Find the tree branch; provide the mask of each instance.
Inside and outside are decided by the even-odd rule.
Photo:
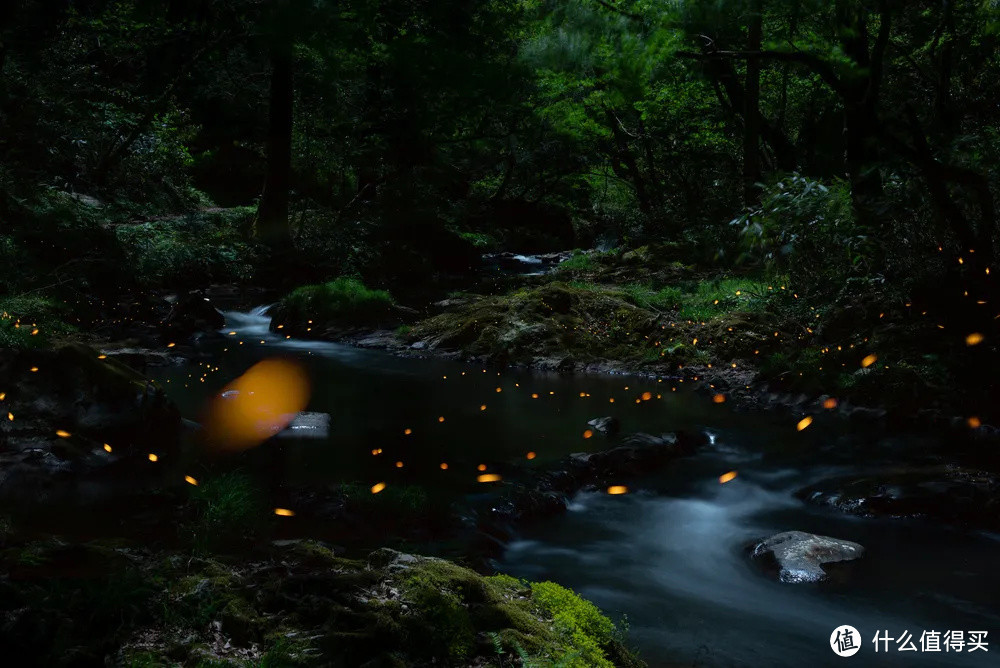
[[[724,51],[716,50],[703,53],[684,51],[677,52],[677,56],[701,60],[724,59],[746,59],[754,57],[782,62],[793,62],[803,64],[809,67],[827,83],[832,89],[841,94],[845,92],[845,87],[829,62],[813,54],[801,51],[787,51],[763,50],[759,51],[729,50]]]

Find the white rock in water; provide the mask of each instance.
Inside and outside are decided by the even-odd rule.
[[[326,439],[329,434],[330,422],[331,418],[329,414],[317,412],[300,412],[284,430],[277,434],[276,438],[315,439]]]
[[[821,564],[853,560],[861,557],[866,550],[862,545],[849,541],[797,531],[789,531],[773,535],[757,544],[753,550],[753,558],[773,556],[779,567],[779,580],[790,583],[815,582],[825,579],[827,575]]]

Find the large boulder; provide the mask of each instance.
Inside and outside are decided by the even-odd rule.
[[[822,565],[858,559],[864,554],[864,547],[857,543],[840,539],[798,531],[788,531],[776,534],[757,543],[752,550],[752,557],[777,571],[778,580],[788,583],[817,582],[827,579],[827,574]]]

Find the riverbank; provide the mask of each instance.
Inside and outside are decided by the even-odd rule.
[[[865,285],[843,293],[834,301],[799,296],[786,278],[701,270],[678,260],[684,253],[666,246],[647,246],[628,252],[578,252],[545,272],[508,276],[504,283],[485,284],[486,290],[455,293],[432,303],[395,307],[388,292],[382,295],[374,313],[338,308],[339,300],[315,291],[309,298],[282,299],[272,310],[274,332],[287,336],[334,341],[416,357],[441,356],[503,367],[511,365],[556,372],[637,374],[696,386],[711,401],[727,401],[749,409],[783,408],[798,419],[830,412],[849,418],[932,429],[961,438],[996,440],[997,409],[962,382],[961,373],[949,373],[945,359],[965,355],[968,346],[962,337],[956,342],[903,295]]]

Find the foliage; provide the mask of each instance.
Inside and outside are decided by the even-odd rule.
[[[763,262],[775,273],[788,273],[797,287],[805,292],[820,294],[834,293],[851,276],[871,272],[879,263],[869,231],[855,221],[849,189],[845,181],[834,181],[830,186],[795,174],[779,181],[764,191],[761,207],[732,221],[740,229],[747,255]]]
[[[238,208],[117,226],[116,235],[125,256],[125,270],[141,287],[155,287],[167,285],[178,287],[204,286],[206,282],[243,281],[251,278],[255,261],[255,248],[246,241],[253,212],[251,208]]]
[[[0,298],[0,347],[19,348],[45,347],[51,344],[52,337],[74,330],[65,320],[67,310],[64,305],[50,299],[33,295],[22,295]]]
[[[383,290],[368,289],[362,282],[354,278],[341,277],[324,284],[304,286],[296,289],[284,298],[278,307],[285,316],[299,321],[312,320],[326,323],[342,321],[358,322],[384,317],[394,303],[389,293]]]
[[[601,614],[599,610],[594,604],[579,597],[572,591],[553,582],[531,583],[532,601],[553,618],[553,624],[570,650],[567,657],[568,662],[561,664],[574,668],[613,668],[614,664],[607,659],[602,648],[615,640],[615,625]]]

